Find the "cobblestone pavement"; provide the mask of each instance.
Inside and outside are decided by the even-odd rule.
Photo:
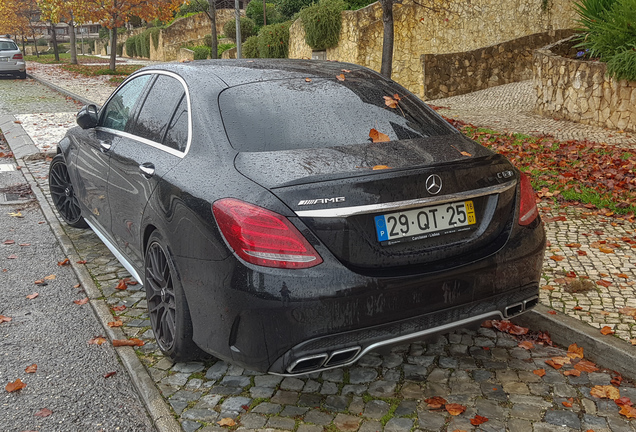
[[[609,130],[604,128],[580,124],[574,122],[543,117],[533,113],[534,103],[536,95],[532,80],[503,85],[463,95],[441,99],[426,101],[432,105],[443,107],[438,112],[444,116],[461,120],[479,126],[489,127],[498,131],[514,132],[532,135],[551,135],[561,140],[581,140],[585,139],[628,147],[636,147],[636,134]]]
[[[542,431],[589,430],[636,431],[636,423],[618,415],[618,409],[612,401],[590,397],[591,386],[609,384],[612,377],[608,371],[584,372],[578,377],[563,374],[571,365],[558,370],[544,364],[546,359],[566,355],[562,349],[537,345],[531,350],[522,349],[512,336],[485,328],[446,335],[434,343],[398,347],[383,355],[370,354],[353,367],[334,370],[302,378],[284,378],[260,374],[215,361],[173,365],[160,354],[152,338],[143,292],[138,285],[129,285],[126,290],[116,290],[118,282],[129,275],[91,231],[64,227],[108,303],[121,311],[113,311],[124,323],[125,334],[145,339],[147,343],[137,352],[185,430],[221,430],[214,422],[226,417],[237,419],[240,429],[249,430],[265,428],[304,431],[337,430],[386,431],[433,430],[474,430],[469,420],[477,414],[490,418],[478,430],[525,430]],[[636,239],[636,225],[620,219],[606,219],[587,210],[573,207],[557,208],[544,205],[541,209],[550,243],[544,266],[545,284],[540,293],[541,303],[598,328],[610,326],[622,340],[635,339],[634,317],[618,312],[623,306],[636,307],[634,288],[636,277],[633,243]],[[429,409],[423,399],[439,396],[468,407],[466,412],[458,416]],[[47,193],[48,160],[31,160],[26,163],[43,190]],[[636,391],[631,383],[623,382],[620,394],[636,400]],[[543,377],[532,372],[538,369],[547,369]],[[484,123],[494,129],[501,129],[500,124]]]

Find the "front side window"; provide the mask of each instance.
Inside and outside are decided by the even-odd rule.
[[[167,130],[172,121],[178,104],[184,99],[185,91],[183,85],[176,79],[170,76],[164,75],[158,75],[141,108],[134,126],[131,131],[134,135],[151,140],[157,143],[162,143]]]
[[[120,88],[114,96],[109,100],[102,113],[100,126],[120,131],[125,131],[132,118],[133,110],[146,85],[150,78],[150,75],[142,75],[133,79]]]

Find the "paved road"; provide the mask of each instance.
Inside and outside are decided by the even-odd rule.
[[[89,304],[78,305],[73,302],[87,297],[82,287],[74,288],[79,282],[71,267],[57,265],[66,258],[51,230],[37,202],[33,200],[19,200],[19,193],[28,187],[22,172],[17,170],[12,158],[0,158],[0,314],[13,319],[0,325],[0,431],[7,431],[150,431],[154,429],[129,377],[119,361],[114,349],[109,344],[89,345],[88,340],[105,333]],[[31,80],[24,81],[0,79],[0,113],[75,110],[77,105]],[[26,387],[16,392],[6,392],[4,387],[17,379],[26,383]],[[0,153],[8,153],[7,143],[0,137]],[[41,409],[48,409],[53,413],[46,417],[36,416]],[[37,365],[36,373],[26,373],[24,369],[33,364]],[[116,372],[112,377],[103,378],[109,372]],[[39,294],[31,300],[26,297],[35,293]],[[39,286],[33,282],[43,280]]]
[[[222,430],[214,423],[222,418],[231,417],[245,430],[281,429],[311,432],[343,430],[364,431],[475,430],[469,420],[479,415],[489,419],[477,429],[493,431],[622,431],[635,432],[634,422],[620,415],[613,401],[592,397],[589,390],[596,385],[609,385],[616,375],[607,369],[589,370],[575,376],[572,360],[561,369],[555,369],[545,363],[548,359],[566,357],[565,349],[536,343],[529,350],[519,346],[521,339],[487,328],[446,335],[434,342],[413,344],[396,348],[384,355],[369,355],[354,366],[300,378],[283,378],[260,374],[215,361],[173,365],[158,353],[149,331],[143,295],[134,285],[124,292],[115,290],[118,279],[128,275],[90,231],[66,229],[79,256],[88,261],[86,267],[97,282],[99,293],[111,306],[127,306],[121,313],[125,334],[146,340],[146,345],[137,352],[185,431],[205,431]],[[566,293],[555,283],[552,291],[542,289],[542,301],[550,301],[562,312],[569,312],[573,304],[580,304],[590,320],[618,320],[617,329],[625,332],[625,338],[631,334],[633,321],[601,314],[607,297],[611,297],[613,309],[631,300],[623,292],[631,292],[631,286],[616,293],[597,290],[595,295]],[[553,222],[547,226],[553,248],[560,248],[566,259],[559,264],[546,262],[546,280],[551,282],[567,269],[574,253],[563,246],[570,238],[601,223],[597,217],[582,215],[575,209],[567,209],[566,220]],[[619,259],[609,258],[584,244],[591,261],[573,261],[578,273],[587,269],[594,275],[613,272],[615,268],[630,273],[629,278],[634,278],[634,266],[621,260],[629,260],[630,247],[623,248]],[[446,411],[432,409],[424,399],[435,396],[466,406],[466,412],[454,417]],[[46,191],[47,161],[28,161],[25,168],[41,188]],[[620,394],[636,401],[636,391],[633,384],[625,380],[619,386]],[[635,229],[629,224],[619,221],[616,232]],[[544,208],[546,215],[557,216],[559,209]]]

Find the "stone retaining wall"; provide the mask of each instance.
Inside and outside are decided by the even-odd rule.
[[[421,55],[424,78],[424,99],[436,99],[464,94],[494,86],[532,79],[533,51],[548,44],[561,39],[572,34],[572,30],[558,30],[553,32],[541,33],[523,37],[510,41],[471,51],[446,54],[425,54]]]
[[[393,68],[393,79],[420,96],[424,96],[424,80],[421,55],[451,53],[477,49],[534,34],[573,27],[576,17],[571,0],[549,0],[547,10],[542,9],[542,0],[476,0],[468,1],[452,0],[444,3],[448,11],[433,12],[409,0],[405,0],[402,4],[394,3],[395,38]],[[327,59],[349,62],[380,70],[383,32],[381,5],[377,2],[359,10],[342,12],[342,25],[339,46],[327,50]],[[297,20],[290,28],[289,58],[312,58],[312,49],[304,42],[304,33],[301,21]],[[424,4],[437,4],[430,0]]]
[[[570,59],[556,54],[565,40],[535,51],[533,60],[534,83],[537,93],[536,111],[541,115],[575,121],[581,123],[628,131],[636,131],[636,81],[617,80],[606,77],[606,63]]]

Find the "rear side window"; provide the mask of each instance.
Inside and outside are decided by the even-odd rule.
[[[248,152],[281,150],[362,144],[370,141],[369,134],[372,128],[388,136],[390,141],[451,134],[453,130],[441,120],[415,96],[404,94],[404,89],[381,80],[348,78],[342,82],[326,79],[298,79],[258,82],[229,88],[220,94],[219,101],[223,122],[231,144],[236,150]],[[396,102],[392,107],[387,106],[385,96]]]
[[[147,83],[151,75],[141,75],[129,81],[117,91],[115,95],[110,99],[102,111],[101,122],[101,126],[120,131],[125,131],[133,115],[133,110]]]
[[[18,50],[18,48],[16,44],[14,42],[10,41],[0,41],[0,51],[13,51]]]
[[[168,127],[166,135],[164,139],[163,144],[176,150],[183,152],[186,148],[188,137],[188,110],[186,97],[183,95],[179,104]]]
[[[169,126],[173,120],[173,115],[178,106],[184,98],[185,92],[183,85],[176,79],[170,76],[164,75],[159,75],[149,92],[142,106],[133,129],[131,132],[136,135],[153,141],[158,143],[162,143]]]

